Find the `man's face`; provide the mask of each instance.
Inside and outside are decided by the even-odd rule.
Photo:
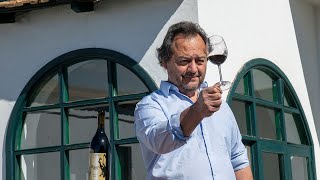
[[[187,37],[183,35],[177,35],[173,41],[172,48],[173,54],[170,60],[163,63],[163,67],[167,70],[168,74],[168,81],[174,84],[178,87],[180,92],[187,95],[195,92],[203,81],[205,76],[207,63],[207,54],[205,42],[203,40],[200,35],[192,36]]]

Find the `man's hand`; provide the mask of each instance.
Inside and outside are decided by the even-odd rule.
[[[199,95],[198,100],[195,102],[194,107],[201,115],[203,117],[208,117],[212,115],[215,112],[219,110],[220,106],[222,103],[221,97],[222,91],[220,88],[220,83],[216,83],[215,85],[207,88],[204,88]]]
[[[190,136],[193,131],[196,127],[203,119],[204,117],[208,117],[212,115],[214,112],[218,111],[222,102],[221,99],[222,90],[220,88],[220,84],[218,83],[211,87],[205,88],[204,88],[199,95],[199,96],[196,102],[191,106],[182,112],[180,116],[180,123],[184,136]]]

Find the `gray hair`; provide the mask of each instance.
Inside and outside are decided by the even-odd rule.
[[[163,62],[167,62],[171,58],[173,53],[172,50],[172,46],[174,38],[178,35],[181,34],[185,36],[193,36],[200,35],[203,40],[205,44],[208,44],[208,39],[207,35],[203,29],[201,28],[199,24],[191,22],[186,21],[182,21],[182,22],[177,23],[170,26],[161,46],[162,47],[157,48],[157,56],[160,64],[161,66]]]

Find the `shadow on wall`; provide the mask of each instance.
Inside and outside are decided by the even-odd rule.
[[[320,56],[319,46],[320,44],[320,36],[319,31],[320,25],[317,21],[320,16],[320,5],[314,5],[306,1],[290,0],[290,4],[293,21],[299,50],[300,56],[301,61],[306,83],[308,93],[313,115],[318,137],[320,140],[320,98],[319,94],[320,86],[320,75],[319,71],[320,63],[319,64]]]
[[[5,169],[6,161],[6,157],[5,148],[3,148],[2,153],[2,179],[5,180],[6,178],[6,167]],[[5,147],[5,139],[3,142],[3,147]]]
[[[5,140],[5,135],[3,141],[2,145],[3,149],[2,147],[2,155],[1,153],[2,157],[2,170],[1,168],[2,172],[2,179],[5,180],[6,176],[6,167],[5,169],[6,165],[6,158],[5,145],[6,141]],[[6,130],[5,133],[6,135]],[[0,174],[1,176],[1,172]]]
[[[49,62],[60,55],[64,54],[73,50],[87,48],[103,48],[117,51],[130,57],[139,62],[148,50],[165,25],[181,5],[184,0],[165,0],[161,1],[139,0],[123,0],[121,1],[102,1],[98,3],[95,11],[87,13],[76,13],[67,5],[32,11],[28,13],[18,16],[15,23],[11,24],[0,24],[0,34],[6,34],[0,37],[0,49],[1,59],[0,64],[1,70],[0,83],[7,85],[0,87],[0,99],[4,99],[10,101],[16,101],[23,88],[35,73]]]
[[[0,146],[2,149],[0,150],[2,157],[2,168],[0,171],[0,176],[1,178],[1,175],[3,180],[5,179],[6,172],[5,163],[6,162],[5,141],[6,133],[7,135],[6,125],[4,125],[8,122],[3,121],[9,119],[10,114],[15,103],[16,102],[11,102],[5,101],[0,99],[0,116],[1,114],[0,123]],[[2,172],[2,176],[1,174]]]

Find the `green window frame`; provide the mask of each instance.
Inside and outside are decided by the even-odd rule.
[[[267,171],[264,165],[273,161],[267,159],[275,157],[271,155],[278,155],[279,173],[281,180],[289,180],[293,179],[292,173],[294,173],[291,162],[296,157],[302,157],[306,160],[307,178],[312,180],[316,179],[315,162],[313,143],[304,112],[297,95],[288,79],[278,66],[268,60],[260,58],[248,61],[243,67],[237,75],[226,100],[235,113],[236,118],[242,135],[242,140],[248,151],[249,160],[251,161],[251,166],[255,179],[264,180],[264,171]],[[270,119],[269,117],[265,118],[261,118],[261,110],[267,109],[275,113],[271,117],[275,119],[274,126],[275,132],[272,138],[264,136],[261,129],[261,119]],[[299,117],[296,123],[298,133],[302,143],[292,143],[287,136],[285,114],[288,113]],[[264,74],[265,77],[270,78],[268,82],[272,82],[272,86],[269,90],[269,97],[265,98],[259,96],[256,91],[255,86],[263,86],[264,82],[258,81],[257,72]]]
[[[69,52],[54,59],[38,71],[30,80],[24,88],[16,102],[11,114],[8,124],[5,149],[6,149],[6,180],[17,180],[21,179],[21,167],[19,167],[19,161],[22,155],[39,154],[50,152],[58,152],[60,159],[60,176],[62,180],[70,180],[69,151],[74,150],[88,149],[91,142],[69,144],[69,130],[67,109],[85,106],[108,104],[109,112],[109,119],[110,135],[109,139],[111,147],[111,179],[122,179],[121,175],[127,172],[121,172],[122,168],[123,156],[126,156],[126,148],[118,148],[122,145],[138,144],[138,141],[136,137],[121,138],[119,135],[118,116],[116,109],[115,104],[119,102],[130,101],[137,101],[158,88],[152,79],[144,69],[139,66],[139,64],[127,56],[111,50],[96,48],[90,48],[86,49],[81,49]],[[93,59],[106,60],[108,69],[108,97],[88,99],[76,101],[68,101],[68,79],[67,68],[75,64]],[[19,145],[21,137],[24,115],[28,112],[43,111],[53,109],[60,109],[61,141],[59,145],[53,146],[40,147],[25,149],[19,149]],[[117,75],[116,68],[117,64],[124,66],[141,80],[149,92],[124,95],[117,95]],[[52,75],[58,73],[59,92],[60,92],[58,103],[31,107],[27,106],[29,98],[37,94],[38,88],[47,83]]]

